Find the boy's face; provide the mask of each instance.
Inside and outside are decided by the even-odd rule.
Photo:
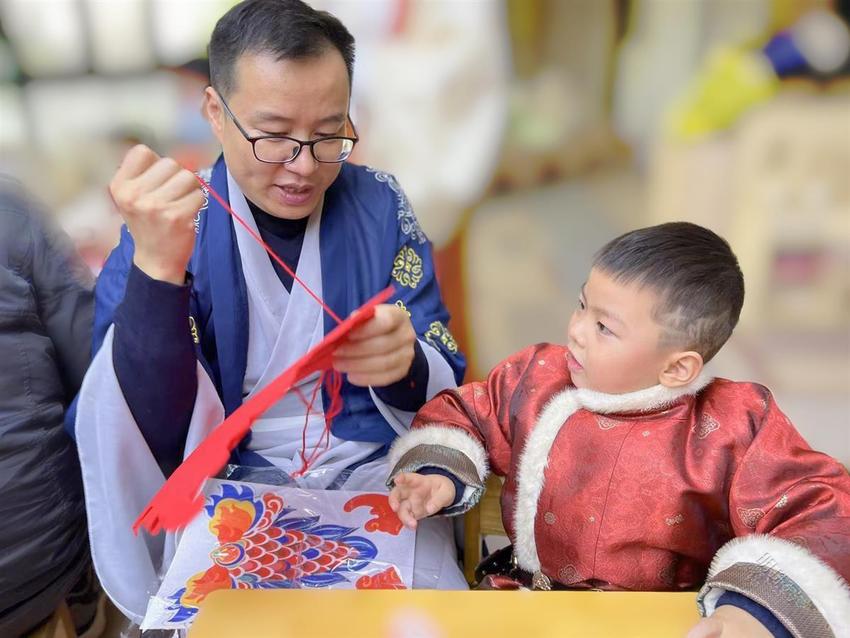
[[[594,268],[582,289],[578,307],[571,317],[568,333],[568,345],[570,352],[567,363],[575,386],[605,393],[618,394],[640,390],[658,384],[662,373],[667,367],[675,347],[661,347],[662,328],[653,320],[653,311],[658,301],[657,293],[647,287],[618,283],[605,273]]]

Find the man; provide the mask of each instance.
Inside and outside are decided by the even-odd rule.
[[[387,475],[386,454],[390,442],[408,427],[414,412],[437,391],[461,381],[465,363],[445,325],[449,317],[441,302],[428,244],[399,185],[388,174],[344,163],[358,138],[348,117],[354,42],[340,21],[297,0],[247,0],[230,10],[216,25],[209,47],[211,86],[206,89],[204,111],[224,152],[205,179],[230,205],[339,316],[346,316],[382,288],[395,283],[394,303],[378,306],[374,317],[354,333],[336,354],[334,368],[347,376],[342,387],[343,411],[334,419],[330,444],[320,445],[329,398],[323,387],[319,413],[307,416],[298,396],[290,394],[265,413],[234,454],[233,463],[242,466],[276,466],[308,488],[378,489]],[[139,619],[173,550],[172,537],[134,539],[129,525],[168,474],[215,425],[322,339],[335,323],[303,289],[265,253],[211,196],[202,192],[193,174],[139,145],[128,153],[109,187],[126,224],[120,244],[106,264],[98,282],[94,345],[97,352],[79,399],[76,428],[91,523],[93,554],[104,588],[127,616]],[[433,527],[418,536],[414,586],[462,588],[449,527]],[[299,387],[307,397],[316,389],[313,376]],[[303,459],[317,449],[321,451],[307,469]]]
[[[64,409],[79,389],[89,360],[93,299],[90,274],[75,253],[67,237],[53,229],[46,213],[11,178],[0,176],[0,377],[0,483],[3,495],[0,511],[0,636],[21,636],[48,617],[64,599],[68,601],[78,633],[94,637],[104,628],[102,614],[95,620],[99,590],[92,573],[79,468],[71,440],[62,427]]]

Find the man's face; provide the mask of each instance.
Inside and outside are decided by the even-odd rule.
[[[649,288],[617,282],[604,272],[593,269],[581,292],[578,307],[571,317],[568,333],[568,345],[570,352],[567,361],[574,386],[612,394],[626,393],[650,387],[659,383],[659,377],[675,347],[664,348],[661,344],[662,329],[653,318],[653,310],[658,302],[657,294]]]
[[[304,141],[331,135],[345,135],[349,100],[349,81],[345,64],[340,53],[331,47],[319,56],[296,60],[277,60],[268,54],[243,54],[235,64],[234,87],[230,94],[223,96],[233,113],[250,137],[265,135],[285,135]],[[309,148],[304,147],[296,159],[288,164],[267,164],[256,159],[251,146],[227,114],[215,90],[207,88],[205,108],[214,133],[221,144],[228,168],[248,199],[273,216],[286,219],[302,219],[317,210],[325,192],[338,175],[341,165],[315,162]]]

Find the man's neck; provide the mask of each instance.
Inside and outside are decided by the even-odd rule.
[[[268,213],[252,202],[246,199],[252,214],[257,224],[258,228],[282,239],[290,239],[304,234],[305,230],[311,216],[293,220],[276,217]]]

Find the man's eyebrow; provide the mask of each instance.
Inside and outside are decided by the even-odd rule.
[[[289,124],[293,122],[292,118],[286,117],[276,113],[265,111],[260,111],[252,116],[252,121],[255,125],[264,124]],[[347,116],[343,113],[339,113],[323,118],[316,123],[320,126],[330,124],[342,123]]]

